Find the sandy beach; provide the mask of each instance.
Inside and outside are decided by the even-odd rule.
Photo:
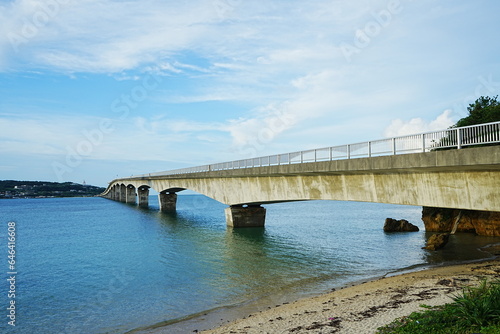
[[[241,319],[211,330],[200,332],[206,334],[220,334],[297,333],[375,333],[378,327],[385,325],[400,317],[406,316],[415,311],[425,310],[420,305],[436,306],[451,302],[453,297],[465,286],[477,285],[480,281],[486,278],[500,278],[500,261],[496,259],[479,262],[434,268],[383,278],[360,284],[343,288],[321,296],[299,300],[291,303],[285,303],[258,313],[250,314]]]

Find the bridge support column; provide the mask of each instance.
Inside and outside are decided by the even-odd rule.
[[[149,188],[147,187],[139,187],[138,190],[138,197],[139,201],[138,205],[141,207],[147,208],[149,204],[148,205],[149,193]]]
[[[115,185],[113,188],[113,195],[112,199],[116,201],[119,201],[120,199],[120,190],[118,185]]]
[[[125,202],[131,204],[135,204],[136,202],[136,196],[135,187],[131,185],[128,185],[126,189],[126,197]]]
[[[175,212],[176,210],[177,193],[170,193],[166,191],[162,192],[160,192],[159,197],[160,211],[165,212]]]
[[[225,209],[226,221],[227,225],[234,228],[245,227],[263,227],[265,223],[265,219],[266,209],[258,205],[250,205],[246,207],[240,206],[231,206]]]
[[[126,202],[126,195],[127,187],[123,184],[119,186],[120,190],[120,196],[119,201],[122,202]]]
[[[111,200],[115,199],[114,198],[114,187],[111,187],[111,188],[107,195],[106,194],[106,198],[110,199]]]

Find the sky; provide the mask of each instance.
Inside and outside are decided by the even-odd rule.
[[[500,91],[500,46],[498,42],[500,2],[493,0],[464,1],[460,0],[196,0],[185,1],[33,0],[0,1],[0,179],[73,182],[104,186],[114,178],[248,158],[359,142],[447,128],[467,114],[467,106],[481,96],[496,96]]]

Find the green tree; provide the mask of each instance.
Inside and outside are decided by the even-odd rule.
[[[469,115],[459,120],[453,127],[459,127],[472,125],[493,122],[500,121],[500,102],[497,100],[498,96],[492,97],[486,97],[482,96],[479,98],[467,108]]]
[[[467,108],[469,115],[459,120],[456,124],[451,126],[450,129],[474,125],[500,121],[500,101],[497,100],[498,96],[490,97],[481,96]],[[467,147],[476,146],[481,146],[498,145],[498,130],[496,128],[488,127],[487,128],[471,131],[461,130],[461,143],[467,145]],[[456,148],[458,144],[457,131],[451,131],[437,142],[433,150],[446,150]],[[487,144],[478,144],[476,145],[473,143],[486,142],[491,142]],[[497,138],[496,140],[491,138]]]

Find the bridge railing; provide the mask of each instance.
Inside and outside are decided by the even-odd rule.
[[[358,158],[424,152],[441,149],[452,148],[460,149],[467,146],[486,144],[500,143],[500,122],[489,123],[443,130],[376,140],[358,143],[314,149],[233,161],[166,171],[135,176],[133,177],[148,177],[205,172],[269,166],[315,162]]]

